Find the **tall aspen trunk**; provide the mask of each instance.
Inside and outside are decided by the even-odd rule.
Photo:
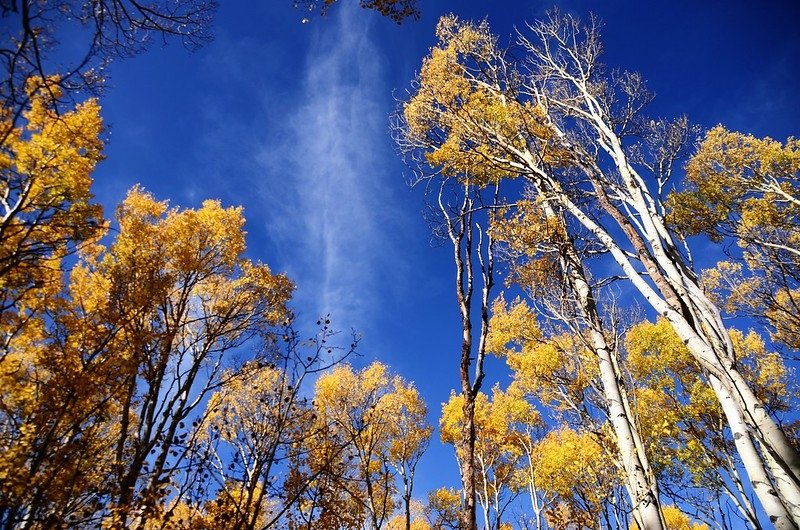
[[[464,502],[461,518],[461,530],[477,530],[476,515],[475,454],[476,433],[474,420],[476,396],[480,390],[484,376],[483,367],[488,329],[489,296],[493,283],[493,260],[492,239],[488,235],[484,238],[481,229],[473,225],[473,188],[468,180],[462,183],[464,195],[457,214],[453,214],[445,205],[442,198],[442,186],[439,196],[439,206],[447,225],[448,235],[453,247],[453,257],[456,268],[455,286],[462,327],[462,341],[460,355],[460,375],[461,391],[464,398],[462,437],[461,441],[462,459],[461,466]],[[480,301],[480,328],[476,341],[472,317],[475,271],[472,258],[477,258],[482,285]],[[474,232],[478,234],[477,243],[473,240]],[[498,198],[497,188],[494,195],[494,203]]]
[[[537,154],[507,141],[504,147],[517,158],[532,178],[546,183],[556,194],[556,200],[602,243],[634,285],[660,314],[668,319],[700,365],[724,387],[746,428],[764,447],[788,481],[800,489],[800,453],[794,448],[781,428],[769,415],[737,368],[731,340],[718,309],[701,288],[692,269],[678,250],[665,220],[665,209],[659,197],[651,192],[651,185],[637,172],[627,154],[620,132],[621,125],[610,112],[613,99],[606,99],[606,93],[597,91],[594,84],[600,47],[584,45],[598,38],[597,27],[590,27],[585,31],[568,18],[553,18],[531,28],[543,44],[538,46],[525,39],[521,43],[535,56],[538,71],[534,76],[538,82],[534,91],[538,101],[557,114],[576,117],[582,124],[587,147],[571,139],[554,120],[549,123],[555,133],[575,155],[575,162],[585,174],[593,189],[599,208],[612,218],[622,233],[613,235],[582,205],[578,206],[561,187],[558,178],[543,167]],[[645,104],[648,94],[634,90],[620,95],[631,104]],[[678,156],[678,151],[653,163],[668,173]],[[538,86],[546,87],[550,80],[562,83],[561,92],[541,93]],[[608,172],[597,159],[601,153],[608,156],[616,171]],[[632,261],[640,262],[646,272],[642,272]]]
[[[464,393],[464,402],[463,413],[464,421],[462,435],[464,446],[463,450],[462,475],[462,482],[464,493],[464,507],[461,518],[461,530],[477,530],[476,513],[475,461],[475,442],[476,436],[474,420],[475,402],[473,393],[468,389]]]
[[[777,530],[797,530],[798,526],[779,497],[772,483],[754,443],[750,433],[740,415],[732,397],[715,376],[710,376],[709,380],[712,387],[717,395],[732,432],[735,445],[746,470],[752,486],[770,521]]]
[[[601,205],[617,222],[642,259],[642,263],[665,299],[677,298],[671,305],[678,320],[669,319],[680,335],[679,327],[684,328],[683,340],[691,338],[685,331],[688,326],[700,340],[693,340],[689,349],[702,365],[718,378],[732,396],[740,417],[774,459],[777,466],[782,467],[796,488],[800,488],[800,454],[791,444],[783,431],[767,412],[735,365],[736,356],[727,330],[718,309],[698,284],[693,272],[679,253],[664,220],[664,214],[657,206],[644,180],[630,164],[620,139],[597,110],[600,106],[595,98],[584,88],[582,94],[592,115],[591,126],[595,128],[599,145],[610,156],[619,172],[632,209],[637,213],[638,226],[630,220],[633,214],[629,212],[627,217],[601,196]],[[596,191],[603,186],[602,182],[592,180]],[[590,180],[598,176],[590,174]]]
[[[411,486],[409,477],[401,467],[401,474],[403,482],[403,495],[402,495],[404,506],[404,513],[405,525],[404,523],[405,530],[411,530]]]
[[[718,354],[682,311],[681,300],[677,298],[674,290],[664,277],[663,273],[636,235],[630,233],[630,224],[624,226],[657,288],[647,282],[633,266],[629,257],[607,231],[572,202],[560,188],[558,182],[548,177],[547,185],[554,191],[558,202],[586,228],[592,232],[607,249],[629,279],[656,311],[667,319],[693,356],[708,374],[714,391],[722,406],[736,442],[736,446],[754,489],[758,486],[757,495],[768,515],[785,528],[798,528],[772,486],[765,462],[754,446],[751,433],[763,443],[773,457],[777,452],[782,458],[775,463],[787,471],[786,476],[794,482],[793,465],[799,455],[791,445],[783,432],[766,412],[744,379],[731,362],[723,363],[728,355]],[[727,331],[723,327],[722,332],[728,340]]]
[[[787,474],[785,470],[777,464],[771,454],[762,446],[762,453],[771,474],[779,496],[786,507],[796,525],[800,526],[800,490]]]
[[[666,529],[660,506],[657,485],[648,471],[649,463],[637,450],[633,431],[635,427],[624,406],[619,386],[619,375],[613,370],[611,355],[606,346],[595,350],[598,357],[601,381],[611,423],[614,430],[621,461],[626,475],[626,489],[630,496],[633,509],[641,521],[642,529],[653,530]],[[593,336],[598,334],[593,331]]]
[[[630,408],[621,385],[621,375],[612,356],[617,354],[608,346],[603,330],[602,321],[598,313],[595,298],[572,240],[568,239],[561,246],[561,268],[572,291],[588,327],[589,341],[598,361],[601,382],[611,424],[614,431],[621,464],[625,473],[625,487],[631,502],[634,518],[643,530],[665,530],[666,526],[661,509],[657,484],[641,444],[634,420],[630,413]],[[543,202],[543,211],[548,218],[563,224],[563,220],[547,202]]]
[[[758,518],[755,508],[748,494],[745,490],[739,473],[735,466],[735,464],[730,457],[727,457],[728,472],[731,480],[734,484],[736,491],[732,491],[725,487],[728,498],[733,502],[740,514],[750,525],[753,530],[763,530]],[[722,477],[723,482],[726,477]]]

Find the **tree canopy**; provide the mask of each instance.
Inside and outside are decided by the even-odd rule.
[[[426,197],[432,234],[450,252],[450,276],[442,281],[455,295],[455,332],[446,352],[455,389],[438,373],[418,385],[384,362],[398,352],[363,351],[359,332],[341,333],[326,314],[310,325],[289,276],[260,261],[247,238],[244,208],[206,197],[185,208],[134,184],[113,211],[104,211],[93,180],[109,139],[101,114],[103,74],[110,60],[139,54],[154,40],[174,39],[191,48],[210,42],[214,2],[113,0],[69,1],[0,0],[0,11],[10,27],[0,47],[5,74],[0,85],[0,527],[7,529],[95,528],[153,530],[340,530],[619,530],[798,529],[800,525],[800,424],[796,370],[800,345],[800,144],[714,127],[704,131],[682,116],[668,120],[647,115],[653,96],[640,74],[603,66],[601,23],[553,10],[503,41],[486,21],[470,22],[448,14],[439,19],[433,44],[393,118],[393,137]],[[415,0],[360,0],[359,5],[399,22],[421,18]],[[439,443],[453,454],[458,476],[431,475],[425,451]],[[69,48],[79,59],[54,62],[71,30],[87,39]],[[324,15],[336,0],[295,0],[293,6]],[[443,389],[442,403],[433,403],[422,389],[433,384]],[[405,339],[414,335],[400,322],[395,328]]]

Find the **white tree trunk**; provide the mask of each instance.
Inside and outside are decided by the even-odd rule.
[[[734,399],[713,375],[709,379],[712,387],[719,398],[721,406],[730,426],[736,447],[749,477],[753,488],[771,522],[777,530],[797,530],[798,526],[794,521],[775,490],[765,468],[747,427],[739,414]]]
[[[602,329],[602,324],[591,287],[586,278],[584,269],[573,243],[570,240],[562,243],[560,254],[562,270],[576,298],[581,312],[588,327],[589,341],[598,361],[601,382],[611,424],[614,431],[620,460],[626,476],[626,490],[630,499],[634,518],[642,530],[665,530],[666,526],[661,509],[657,485],[646,456],[638,447],[639,436],[621,385],[621,375],[618,370],[618,365],[613,358],[616,353],[608,345]],[[563,220],[545,200],[542,205],[546,217],[561,224]]]
[[[777,464],[771,454],[762,446],[762,451],[768,467],[770,471],[779,496],[789,512],[795,524],[800,527],[800,490],[787,474],[783,468]]]
[[[598,224],[569,199],[556,181],[551,179],[546,183],[551,195],[604,245],[629,279],[651,305],[672,324],[675,331],[704,369],[708,370],[713,389],[724,410],[749,477],[767,514],[785,528],[791,529],[798,528],[773,489],[765,466],[749,435],[748,424],[743,418],[742,409],[751,411],[761,421],[755,423],[762,426],[762,430],[773,435],[778,431],[788,445],[788,440],[772,419],[768,416],[738,371],[731,367],[727,369],[712,349],[700,336],[681,313],[672,308],[667,302],[642,276],[635,268],[627,255],[613,238]],[[770,421],[775,429],[768,428]],[[735,386],[732,381],[739,381]]]
[[[618,191],[635,213],[628,212],[626,221],[633,227],[639,226],[639,235],[648,248],[655,263],[643,260],[648,273],[664,296],[670,296],[657,278],[664,278],[695,321],[691,323],[685,314],[678,311],[676,304],[672,304],[673,314],[668,318],[697,360],[721,381],[735,399],[734,403],[745,423],[795,485],[800,485],[800,454],[795,450],[782,430],[769,415],[735,366],[735,354],[731,340],[717,307],[706,295],[697,283],[695,277],[678,252],[664,221],[663,216],[649,192],[645,181],[629,164],[620,139],[607,123],[598,103],[585,84],[579,82],[578,88],[591,116],[588,122],[596,131],[598,144],[612,159],[622,178],[623,189]],[[636,249],[637,244],[626,231],[627,238]]]
[[[657,487],[647,470],[649,464],[645,457],[644,462],[636,448],[633,430],[635,429],[631,419],[626,412],[619,386],[618,375],[612,365],[611,354],[606,347],[600,347],[597,351],[600,375],[608,408],[608,412],[615,434],[622,464],[626,474],[626,488],[630,496],[633,508],[641,522],[641,528],[648,530],[666,529],[660,509]],[[593,336],[598,334],[592,331]],[[604,344],[604,338],[600,337]]]

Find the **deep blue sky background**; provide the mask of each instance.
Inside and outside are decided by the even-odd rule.
[[[434,41],[434,27],[440,14],[453,12],[463,18],[480,19],[487,15],[494,33],[505,36],[554,5],[550,2],[420,0],[422,19],[399,26],[373,12],[357,8],[355,0],[340,0],[327,17],[312,16],[307,24],[300,23],[306,14],[291,7],[291,0],[222,1],[213,28],[216,40],[193,54],[174,43],[112,66],[109,90],[102,100],[103,115],[111,130],[106,160],[95,175],[95,192],[110,213],[135,182],[178,206],[197,206],[208,197],[245,208],[250,256],[290,275],[298,285],[295,307],[304,323],[330,311],[334,325],[342,329],[356,328],[364,333],[359,366],[379,359],[419,386],[431,409],[431,422],[436,424],[440,405],[458,384],[459,330],[448,246],[431,247],[429,230],[422,218],[423,192],[406,187],[407,173],[389,136],[389,117]],[[705,128],[721,123],[734,130],[781,139],[800,133],[800,2],[669,1],[643,2],[560,1],[560,8],[584,17],[591,11],[604,20],[605,62],[612,67],[641,71],[658,97],[650,110],[655,116],[672,117],[684,113]],[[437,486],[458,484],[453,452],[434,441],[420,472],[417,491],[420,496]],[[507,377],[495,362],[485,384],[487,389]]]

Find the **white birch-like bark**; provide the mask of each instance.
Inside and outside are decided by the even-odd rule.
[[[612,357],[615,353],[607,343],[590,284],[586,278],[585,273],[572,241],[562,242],[561,252],[562,270],[578,303],[579,309],[588,327],[588,340],[597,358],[601,382],[611,424],[615,434],[620,462],[625,473],[625,485],[633,510],[633,516],[640,528],[651,530],[667,529],[661,510],[657,484],[653,475],[646,455],[637,449],[638,434],[621,386],[621,376]],[[545,200],[542,204],[544,215],[560,224],[564,222]]]
[[[503,54],[480,49],[464,60],[477,62],[479,66],[460,70],[477,92],[495,93],[501,105],[516,105],[519,97],[545,110],[544,114],[531,113],[532,130],[525,119],[509,123],[519,129],[510,133],[505,123],[495,124],[481,114],[471,115],[469,107],[446,102],[431,111],[447,115],[450,123],[464,130],[474,130],[476,142],[489,148],[478,153],[499,168],[529,178],[548,201],[556,204],[600,243],[647,302],[670,324],[712,382],[712,388],[725,411],[747,471],[769,516],[776,521],[786,520],[792,491],[787,484],[800,488],[800,455],[776,421],[771,417],[737,366],[735,350],[719,310],[703,291],[687,259],[679,251],[666,224],[664,208],[658,196],[653,197],[646,180],[635,169],[624,149],[622,132],[644,105],[637,83],[617,88],[612,78],[595,79],[601,47],[596,25],[585,30],[575,18],[552,12],[546,20],[529,26],[540,42],[534,43],[521,36],[520,44],[530,52],[528,65],[530,76],[523,80]],[[571,152],[570,160],[561,162],[584,172],[592,189],[564,189],[543,155],[553,142]],[[538,138],[538,125],[550,115],[555,138]],[[775,479],[781,483],[785,499],[767,493]],[[626,445],[643,454],[635,439]],[[524,113],[526,107],[519,105],[509,115]],[[578,132],[579,141],[563,130]],[[593,194],[589,207],[582,201]],[[756,451],[754,439],[764,448]],[[622,120],[613,108],[621,108]],[[442,138],[430,139],[436,145]]]
[[[745,491],[739,474],[735,467],[733,462],[728,462],[730,478],[736,489],[735,493],[727,485],[724,487],[725,493],[730,501],[732,502],[742,517],[749,525],[749,527],[755,530],[762,530],[756,511],[748,495]],[[726,478],[722,477],[723,483]]]
[[[547,503],[544,493],[540,499],[536,484],[536,478],[535,467],[533,461],[533,445],[532,440],[529,436],[521,445],[526,457],[527,463],[528,484],[527,485],[528,493],[531,501],[531,505],[535,518],[534,517],[535,530],[542,530],[543,526],[543,513]]]
[[[717,307],[709,300],[677,253],[665,250],[675,246],[664,223],[663,215],[655,210],[647,200],[643,181],[628,164],[619,138],[611,131],[598,125],[598,131],[611,146],[609,152],[626,185],[626,190],[634,202],[640,223],[644,230],[643,237],[649,244],[653,257],[682,302],[686,304],[696,322],[691,322],[683,315],[672,326],[683,328],[695,328],[680,333],[685,340],[695,334],[702,340],[693,342],[692,354],[702,358],[705,364],[711,364],[720,375],[720,381],[737,397],[736,405],[745,421],[755,433],[773,459],[783,461],[789,472],[795,475],[795,484],[800,476],[800,460],[783,432],[765,410],[735,366],[735,353],[728,333]],[[657,275],[652,266],[647,271]]]
[[[770,519],[778,521],[791,520],[789,514],[777,496],[769,495],[765,485],[770,483],[765,465],[754,447],[748,429],[746,442],[741,435],[742,428],[747,426],[742,417],[740,409],[746,396],[736,394],[723,384],[718,377],[726,375],[726,371],[720,369],[713,351],[688,323],[683,316],[666,302],[635,269],[627,256],[608,234],[564,195],[560,193],[561,197],[566,199],[575,217],[601,240],[628,277],[657,311],[671,323],[676,332],[703,367],[708,371],[710,380],[718,383],[711,385],[726,414],[730,426],[735,438],[739,434],[736,445],[757,495]],[[755,400],[749,387],[744,385],[746,389]],[[797,528],[797,523],[792,525],[784,528]],[[734,371],[733,376],[742,377],[739,373]]]
[[[719,397],[721,395],[720,404],[730,426],[736,447],[754,490],[770,520],[777,530],[796,530],[798,527],[776,492],[770,479],[764,468],[763,463],[745,423],[741,417],[732,396],[727,395],[726,390],[715,377],[711,376],[709,380],[712,387]]]
[[[732,343],[719,311],[698,285],[696,277],[677,250],[658,205],[650,193],[646,182],[632,167],[602,102],[590,87],[590,78],[600,49],[591,47],[598,37],[591,28],[583,43],[580,34],[582,30],[569,16],[560,22],[553,19],[534,28],[543,44],[540,48],[523,41],[538,62],[542,82],[555,81],[566,83],[567,93],[541,96],[550,108],[576,117],[585,124],[598,148],[609,156],[622,180],[614,190],[628,211],[616,210],[607,198],[601,174],[593,174],[592,168],[587,172],[604,210],[613,217],[637,252],[647,274],[657,286],[661,298],[670,307],[660,310],[654,303],[652,288],[643,289],[642,273],[629,266],[625,273],[658,311],[669,320],[678,334],[701,365],[717,378],[733,399],[742,419],[790,481],[800,486],[800,455],[754,393],[734,364],[736,358]],[[608,243],[622,250],[613,238],[604,237],[606,246],[620,265],[620,255],[609,248]],[[597,227],[608,237],[608,232],[600,226],[590,227],[584,221],[589,218],[585,214],[577,219],[595,234]],[[633,281],[636,275],[641,281]]]
[[[719,383],[711,386],[719,401],[729,407],[735,406],[737,411],[736,415],[726,414],[727,421],[743,421],[740,409],[748,394],[757,402],[755,397],[738,372],[725,370],[713,350],[687,321],[683,315],[668,303],[664,296],[653,287],[634,266],[630,257],[607,231],[570,199],[568,195],[561,189],[560,183],[547,173],[538,168],[535,160],[530,152],[519,152],[530,165],[531,173],[538,188],[544,190],[548,197],[558,203],[596,237],[605,247],[629,279],[656,311],[667,319],[703,368],[709,372],[711,378]],[[746,451],[748,455],[746,469],[753,485],[762,485],[764,477],[769,484],[769,477],[765,464],[756,450],[751,451],[745,442],[736,443],[737,451]],[[792,521],[783,503],[778,499],[779,506],[774,502],[777,496],[766,495],[763,487],[761,492],[757,491],[757,495],[769,517],[778,521],[786,519]],[[736,393],[721,383],[720,378],[725,377],[738,377],[745,388],[745,395]],[[746,456],[740,455],[744,461]],[[733,431],[735,425],[730,425]]]
[[[785,470],[779,465],[768,451],[762,446],[762,453],[770,471],[779,496],[796,524],[800,527],[800,490],[787,474]]]

